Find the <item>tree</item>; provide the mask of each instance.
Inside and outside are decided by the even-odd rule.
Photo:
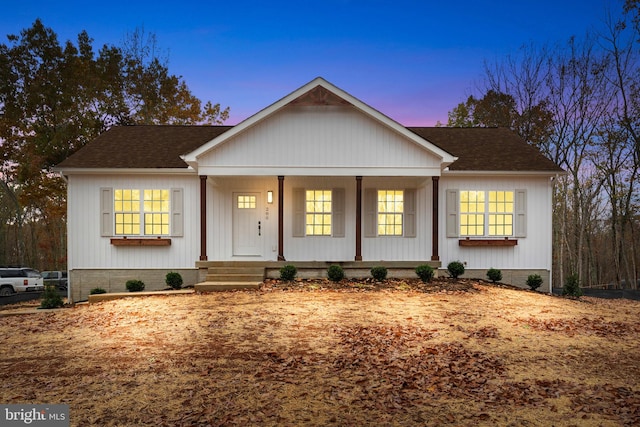
[[[448,115],[448,126],[453,127],[506,127],[516,132],[526,141],[535,146],[541,145],[547,134],[553,119],[544,102],[531,106],[522,111],[518,111],[515,98],[509,94],[490,88],[482,98],[469,97],[465,103],[458,104]]]
[[[208,102],[204,105],[189,89],[182,77],[169,73],[168,60],[158,57],[154,36],[146,37],[140,29],[130,34],[122,47],[104,45],[96,56],[92,45],[93,41],[85,30],[79,34],[75,44],[69,41],[61,45],[54,31],[37,19],[31,27],[21,31],[19,35],[8,35],[8,44],[0,44],[0,172],[4,193],[16,198],[21,209],[20,220],[11,224],[30,230],[21,234],[24,244],[27,234],[31,240],[20,260],[13,257],[0,259],[0,263],[28,262],[37,268],[46,263],[47,268],[64,268],[65,184],[50,169],[113,125],[140,124],[221,124],[228,118],[229,108]]]

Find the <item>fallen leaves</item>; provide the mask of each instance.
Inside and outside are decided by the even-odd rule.
[[[452,287],[428,290],[396,284],[383,287],[368,282],[360,287],[346,281],[337,288],[309,289],[310,281],[293,286],[274,284],[259,292],[141,298],[122,300],[44,314],[4,318],[0,330],[0,402],[70,403],[73,426],[96,425],[214,426],[233,425],[629,425],[640,423],[640,371],[636,360],[639,348],[638,302],[594,304],[469,282],[465,292]]]

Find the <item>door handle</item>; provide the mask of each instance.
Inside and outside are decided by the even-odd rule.
[[[258,235],[261,236],[261,221],[258,221]]]

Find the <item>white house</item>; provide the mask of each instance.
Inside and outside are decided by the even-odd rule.
[[[319,77],[235,126],[133,126],[112,128],[57,166],[68,182],[68,266],[73,300],[87,299],[90,288],[100,287],[112,292],[124,290],[127,279],[142,279],[149,289],[163,288],[166,272],[179,271],[188,285],[214,279],[209,268],[258,266],[272,276],[282,264],[291,263],[310,274],[322,274],[330,263],[341,263],[350,275],[365,273],[371,265],[387,265],[393,273],[410,272],[424,262],[443,269],[452,260],[465,262],[468,275],[483,278],[490,267],[502,269],[503,281],[523,286],[528,274],[540,274],[548,291],[550,284],[552,233],[552,188],[554,177],[564,171],[506,128],[449,128],[405,127]]]

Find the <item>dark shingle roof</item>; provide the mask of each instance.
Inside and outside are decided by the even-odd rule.
[[[151,126],[131,126],[115,127],[104,133],[58,165],[60,169],[77,168],[187,168],[187,164],[179,157],[194,150],[209,141],[229,130],[233,126]],[[563,172],[560,168],[508,129],[504,128],[457,128],[435,127],[408,127],[406,128],[458,158],[448,169],[455,171],[528,171]]]
[[[506,128],[458,128],[436,127],[408,127],[408,129],[442,149],[459,158],[449,166],[449,170],[454,171],[518,171],[555,172],[560,173],[564,171],[552,161],[544,156],[540,151],[528,144],[515,133]]]
[[[58,165],[57,168],[187,168],[187,164],[179,156],[192,151],[228,130],[232,126],[169,126],[145,125],[143,126],[124,126],[114,127],[104,133]]]

